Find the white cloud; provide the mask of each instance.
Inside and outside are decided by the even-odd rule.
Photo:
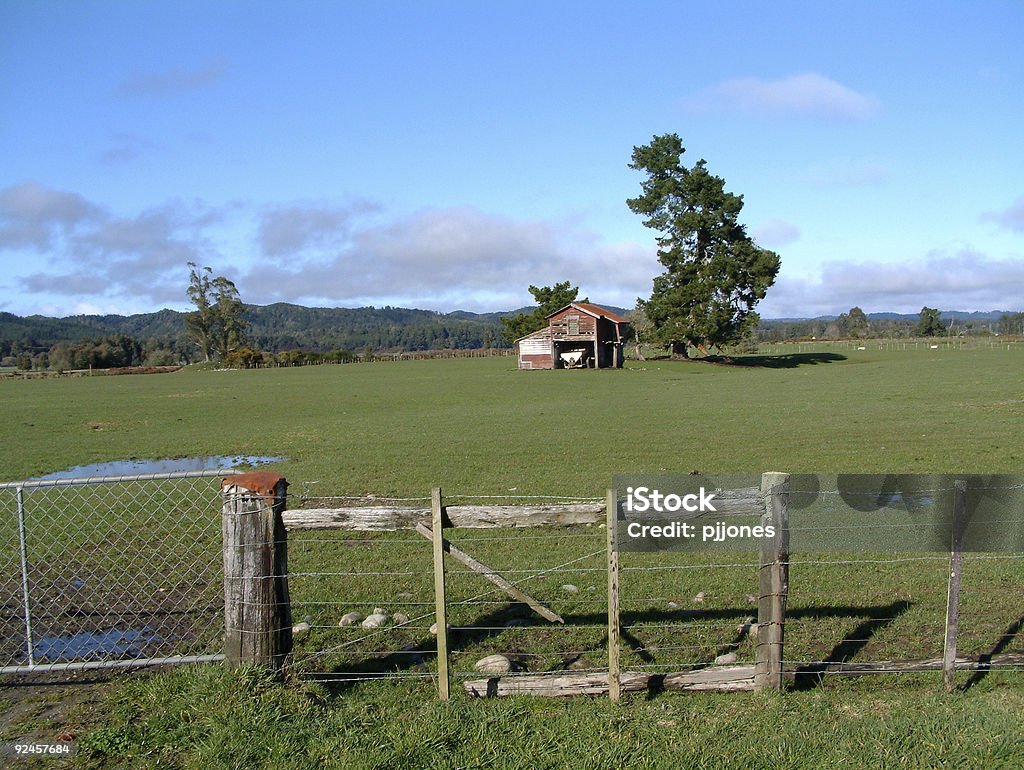
[[[798,240],[800,236],[800,230],[796,225],[779,219],[770,219],[753,228],[752,233],[754,239],[759,245],[769,248],[776,248]]]
[[[221,212],[200,202],[173,201],[131,216],[118,216],[75,193],[54,189],[32,182],[0,190],[0,253],[9,252],[20,262],[37,269],[15,279],[30,292],[46,295],[82,298],[123,298],[134,304],[180,303],[184,296],[181,280],[188,261],[207,262],[218,256],[208,231],[223,218]]]
[[[245,301],[260,304],[278,301],[325,305],[391,304],[441,310],[465,309],[492,310],[517,307],[531,302],[527,287],[570,280],[594,301],[632,307],[636,297],[649,294],[652,277],[660,271],[653,248],[632,243],[610,243],[577,222],[518,219],[491,214],[472,207],[427,209],[405,216],[388,216],[371,203],[358,201],[343,205],[292,203],[254,211],[250,208],[217,209],[199,202],[172,201],[128,216],[118,216],[75,194],[34,184],[0,191],[0,250],[31,266],[30,272],[11,270],[12,279],[41,305],[66,296],[66,305],[185,306],[186,262],[208,265],[235,281]],[[236,266],[225,265],[223,253],[248,240],[259,245],[257,255]],[[226,228],[230,234],[224,247],[219,237]]]
[[[967,246],[954,250],[933,250],[921,259],[893,264],[874,262],[826,262],[818,276],[789,276],[783,273],[761,304],[760,311],[764,317],[801,317],[845,312],[856,305],[868,312],[918,312],[923,306],[964,310],[1024,310],[1024,260],[994,259]]]
[[[176,68],[162,72],[151,72],[128,79],[121,84],[117,92],[121,97],[136,97],[140,96],[159,97],[199,90],[211,86],[224,78],[227,71],[225,61],[217,59],[195,69],[182,69]]]
[[[514,219],[470,207],[425,209],[408,215],[391,215],[364,201],[341,205],[294,203],[258,210],[242,205],[221,209],[198,202],[173,201],[129,215],[117,215],[75,193],[30,182],[0,190],[0,253],[6,255],[7,273],[21,312],[42,307],[153,309],[164,305],[186,307],[187,261],[206,264],[235,281],[246,301],[258,304],[281,301],[318,305],[395,305],[447,311],[511,309],[531,302],[527,287],[570,280],[595,302],[627,307],[650,293],[652,277],[661,273],[652,244],[609,242],[576,220]],[[817,275],[790,275],[786,268],[759,308],[765,317],[807,316],[843,312],[856,305],[868,311],[916,312],[924,305],[946,309],[1020,309],[1024,290],[1024,259],[995,259],[968,247],[932,251],[919,259],[893,264],[874,261],[825,263]],[[799,228],[782,220],[767,220],[754,230],[755,238],[771,247],[799,238]],[[223,257],[248,241],[261,245],[254,257],[231,266]],[[1018,216],[1016,204],[999,215],[1001,223],[1013,228]]]
[[[1015,232],[1024,233],[1024,195],[1014,201],[1011,205],[1002,211],[992,212],[987,212],[981,216],[984,221],[990,221],[994,222],[1002,227],[1009,229]]]
[[[818,117],[848,121],[859,121],[870,117],[878,111],[880,104],[874,97],[860,93],[821,74],[811,72],[791,75],[775,80],[750,77],[723,81],[690,98],[690,106],[700,111],[735,111],[764,116],[781,116],[792,115]]]
[[[357,201],[346,206],[298,203],[289,205],[269,207],[261,213],[258,237],[261,250],[265,255],[273,257],[295,255],[311,248],[325,249],[342,247],[347,241],[351,225],[355,218],[378,210],[379,206],[367,201]]]
[[[433,309],[478,308],[483,300],[496,302],[486,308],[492,310],[530,302],[527,285],[546,285],[569,279],[597,302],[632,305],[636,297],[650,291],[650,282],[658,267],[652,251],[634,244],[604,244],[593,233],[568,223],[513,219],[468,208],[428,209],[388,222],[355,228],[340,251],[282,265],[278,261],[257,265],[238,282],[259,302],[284,300],[336,304],[402,304]]]
[[[0,189],[0,251],[30,246],[42,251],[51,248],[62,236],[71,232],[83,223],[96,221],[105,216],[101,209],[76,193],[52,189],[32,181]]]

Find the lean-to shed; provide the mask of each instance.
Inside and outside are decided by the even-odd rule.
[[[548,326],[517,340],[518,364],[520,369],[583,368],[589,367],[608,368],[622,368],[624,357],[623,347],[628,333],[628,321],[612,311],[588,302],[574,302],[547,316]]]

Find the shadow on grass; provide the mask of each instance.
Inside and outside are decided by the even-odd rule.
[[[849,661],[861,651],[873,635],[896,619],[910,608],[910,602],[901,601],[879,606],[804,608],[791,611],[786,615],[793,620],[862,617],[867,618],[839,641],[824,661],[796,669],[794,683],[795,689],[808,689],[821,684],[827,664]],[[738,649],[754,626],[747,622],[756,609],[749,607],[712,610],[654,610],[621,614],[622,642],[647,665],[655,663],[655,658],[630,628],[639,624],[679,624],[682,629],[689,622],[734,622],[738,625],[732,636],[708,655],[708,661],[694,665],[680,665],[680,670],[704,668],[711,665],[714,657]],[[340,695],[363,681],[413,674],[434,677],[434,673],[427,670],[427,662],[436,657],[436,640],[431,637],[378,657],[369,657],[349,665],[324,672],[307,674],[304,678],[321,682],[332,696]],[[504,625],[513,617],[528,617],[529,609],[525,604],[511,603],[477,618],[473,627],[455,627],[449,633],[449,651],[454,654],[499,636],[509,629]],[[565,628],[598,628],[607,624],[607,613],[565,614],[566,625],[552,624],[550,629],[556,631]],[[565,671],[588,654],[606,655],[607,635],[605,631],[599,640],[563,659],[555,671]],[[653,675],[648,686],[648,697],[652,696],[664,689],[659,685],[665,675]],[[504,650],[513,661],[517,658],[515,651]],[[537,670],[532,673],[554,673]]]
[[[966,690],[981,682],[992,669],[991,664],[994,657],[1004,652],[1024,628],[1024,615],[1010,625],[1002,635],[990,652],[977,658],[980,666],[965,683],[961,689]]]
[[[712,363],[728,366],[752,368],[789,369],[812,365],[823,364],[847,360],[846,356],[840,354],[828,352],[807,352],[778,355],[711,356],[702,360]]]
[[[876,633],[893,622],[910,608],[911,603],[907,601],[899,601],[888,605],[869,608],[837,608],[839,612],[832,612],[831,608],[823,616],[819,610],[810,609],[787,614],[787,618],[803,615],[812,618],[838,615],[845,616],[865,614],[865,610],[869,611],[868,618],[859,624],[835,645],[829,654],[822,661],[809,665],[796,668],[794,672],[793,689],[804,690],[820,686],[824,680],[829,664],[850,662],[867,644]]]

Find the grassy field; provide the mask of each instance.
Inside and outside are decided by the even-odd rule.
[[[315,482],[323,494],[425,495],[438,483],[457,494],[500,494],[512,488],[523,494],[601,495],[613,473],[653,471],[754,472],[771,469],[798,472],[1016,472],[1021,466],[1024,405],[1020,387],[1024,347],[1012,350],[811,352],[740,360],[750,365],[731,366],[653,361],[618,370],[516,372],[510,358],[445,360],[261,370],[0,382],[0,397],[9,408],[0,474],[9,481],[78,464],[130,458],[249,454],[286,456],[280,471],[294,482]]]
[[[449,495],[602,495],[614,473],[652,471],[724,473],[795,472],[1020,473],[1024,427],[1024,350],[823,350],[747,358],[731,366],[651,361],[619,371],[517,372],[511,359],[470,359],[265,370],[0,382],[0,396],[11,409],[0,474],[7,481],[79,464],[128,458],[249,454],[280,455],[294,494],[427,496],[435,484]],[[428,678],[340,687],[297,681],[278,684],[252,671],[226,672],[212,667],[117,679],[102,694],[61,712],[58,726],[79,736],[79,766],[284,767],[611,767],[1018,766],[1024,762],[1024,676],[993,673],[962,693],[943,694],[938,674],[824,680],[777,697],[753,694],[636,696],[617,706],[600,699],[436,703]],[[794,555],[787,658],[822,660],[846,644],[857,661],[924,656],[940,652],[946,568],[942,560],[893,565],[800,563]],[[656,666],[705,662],[727,648],[749,659],[752,645],[733,630],[753,611],[744,595],[755,587],[755,571],[720,566],[700,572],[626,572],[624,622],[635,625],[636,648],[657,650]],[[603,572],[554,575],[535,584],[572,626],[562,632],[522,629],[459,640],[454,667],[465,672],[479,655],[511,648],[537,657],[530,670],[558,668],[566,650],[582,651],[584,664],[601,665]],[[293,579],[297,618],[308,612],[318,627],[296,652],[312,670],[341,664],[315,660],[315,651],[338,642],[338,595],[365,605],[403,595],[413,607],[432,598],[428,574],[395,578]],[[964,641],[972,653],[986,652],[1020,617],[1021,562],[968,562]],[[293,571],[326,571],[342,554],[348,570],[429,568],[429,546],[395,537],[374,538],[366,548],[294,536],[289,561]],[[500,569],[558,564],[601,546],[599,532],[570,539],[485,541],[466,533],[466,550]],[[1,728],[4,741],[40,729],[50,701],[43,695],[38,709],[22,709]],[[687,629],[667,603],[692,611],[697,592],[706,592],[700,615],[722,633]],[[456,622],[481,624],[482,608],[496,626],[516,614],[513,607],[466,608]],[[480,580],[453,569],[452,589],[457,599],[480,592]],[[421,641],[420,628],[381,647]],[[630,668],[649,662],[632,649],[623,661]],[[653,564],[637,553],[623,559],[627,567]],[[558,595],[563,582],[577,583],[579,595]]]

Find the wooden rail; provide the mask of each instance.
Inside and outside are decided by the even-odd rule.
[[[606,502],[528,505],[444,505],[444,523],[447,528],[510,528],[552,526],[568,526],[605,523]],[[375,531],[415,530],[418,525],[431,526],[431,507],[371,506],[353,507],[286,510],[283,514],[284,525],[290,531],[326,530]],[[716,516],[761,516],[764,512],[763,496],[757,488],[726,490],[715,497]],[[643,520],[638,514],[630,513],[631,520]]]

